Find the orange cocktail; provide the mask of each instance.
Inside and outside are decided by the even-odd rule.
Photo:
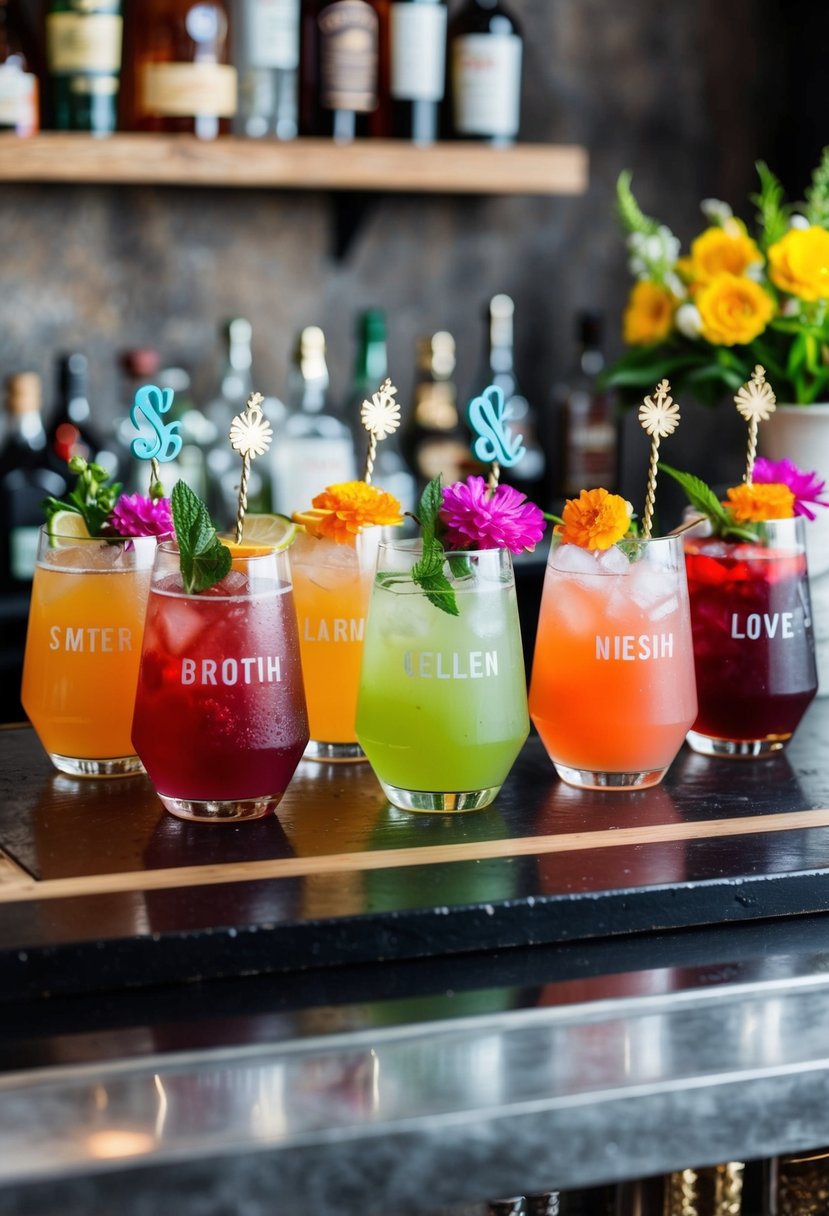
[[[529,699],[531,717],[560,776],[571,784],[588,788],[644,787],[658,782],[677,753],[697,711],[688,596],[681,537],[625,542],[600,553],[554,539],[546,572]]]
[[[294,599],[298,620],[300,649],[311,739],[305,756],[322,760],[356,760],[365,758],[356,738],[355,719],[367,611],[374,575],[381,528],[369,526],[342,544],[304,532],[298,536],[290,551]]]
[[[142,770],[130,737],[145,612],[156,537],[105,540],[51,537],[42,529],[32,593],[23,674],[22,703],[44,747],[58,769],[76,776],[119,776]]]

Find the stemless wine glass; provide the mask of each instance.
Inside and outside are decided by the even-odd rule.
[[[289,551],[309,721],[310,741],[304,757],[322,761],[356,761],[366,759],[356,736],[355,718],[366,618],[382,528],[378,526],[363,529],[346,544],[300,532]]]
[[[60,771],[74,776],[93,777],[126,776],[143,770],[131,741],[130,731],[140,655],[143,622],[156,543],[156,537],[97,538],[51,535],[45,525],[40,532],[29,617],[22,683],[22,703],[50,759]]]
[[[262,817],[276,808],[309,740],[296,625],[286,554],[259,546],[252,555],[233,555],[233,568],[219,583],[197,594],[183,591],[177,545],[166,541],[159,546],[152,575],[133,724],[133,741],[164,807],[182,819],[205,821],[235,821]]]
[[[757,523],[757,542],[728,542],[712,536],[703,522],[684,541],[690,598],[699,713],[688,736],[689,746],[703,754],[731,758],[764,757],[785,747],[818,689],[803,519],[795,518]]]
[[[673,536],[628,542],[598,554],[553,537],[545,577],[529,698],[531,717],[561,779],[585,789],[645,787],[659,783],[676,755],[697,712],[688,597],[681,537]]]
[[[443,568],[454,593],[458,614],[452,616],[434,604],[411,577],[412,566],[421,558],[421,542],[381,543],[366,632],[357,713],[357,736],[390,803],[404,810],[450,812],[486,807],[495,799],[529,732],[524,668],[511,555],[502,549],[450,554]]]

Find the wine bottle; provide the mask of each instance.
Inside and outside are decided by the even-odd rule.
[[[421,487],[441,473],[445,485],[461,478],[475,469],[469,446],[471,437],[460,420],[455,379],[456,349],[454,337],[444,330],[430,336],[419,339],[417,345],[417,365],[412,412],[404,429],[402,441],[403,451]]]
[[[0,0],[0,131],[10,131],[23,136],[33,135],[39,128],[40,123],[39,90],[37,75],[31,71],[7,0]]]
[[[389,20],[391,113],[393,135],[426,146],[438,138],[441,103],[444,99],[447,22],[446,0],[392,0]]]
[[[602,487],[609,490],[615,489],[617,478],[617,454],[618,440],[614,401],[610,393],[599,389],[597,379],[604,366],[602,343],[602,317],[598,313],[585,311],[578,314],[576,320],[577,360],[566,385],[557,391],[562,424],[562,492],[565,497],[576,495],[583,489]]]
[[[500,0],[467,0],[451,23],[448,33],[451,88],[452,132],[459,138],[481,140],[497,146],[509,145],[514,142],[519,130],[523,41],[518,23]]]
[[[348,142],[357,137],[388,135],[390,128],[388,104],[381,105],[381,99],[388,96],[388,0],[303,0],[300,35],[300,132],[304,135],[328,136],[339,142]]]
[[[124,125],[134,130],[194,134],[197,138],[210,139],[228,132],[237,107],[237,72],[229,62],[228,15],[225,0],[143,0],[133,9],[127,36],[127,69],[125,73]]]
[[[120,461],[115,442],[105,442],[93,425],[88,390],[88,360],[84,354],[78,351],[59,357],[57,363],[57,405],[48,429],[49,446],[62,466],[77,455],[102,465],[114,479],[118,477]]]
[[[120,0],[50,0],[46,17],[46,56],[51,89],[52,119],[56,129],[87,131],[99,136],[109,134],[116,129],[123,29]]]
[[[233,56],[238,75],[239,92],[238,111],[233,125],[235,133],[250,138],[274,137],[285,140],[296,137],[298,130],[298,112],[299,18],[300,0],[235,0],[231,15],[233,20],[232,31]]]

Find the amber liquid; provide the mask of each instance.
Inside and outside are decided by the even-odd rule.
[[[388,44],[389,0],[306,0],[301,13],[299,126],[301,135],[329,137],[341,142],[363,137],[387,137],[391,132]]]

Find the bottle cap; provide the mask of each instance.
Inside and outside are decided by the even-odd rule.
[[[42,401],[41,380],[37,373],[29,372],[8,376],[5,382],[5,400],[8,413],[14,415],[20,415],[40,410]]]

